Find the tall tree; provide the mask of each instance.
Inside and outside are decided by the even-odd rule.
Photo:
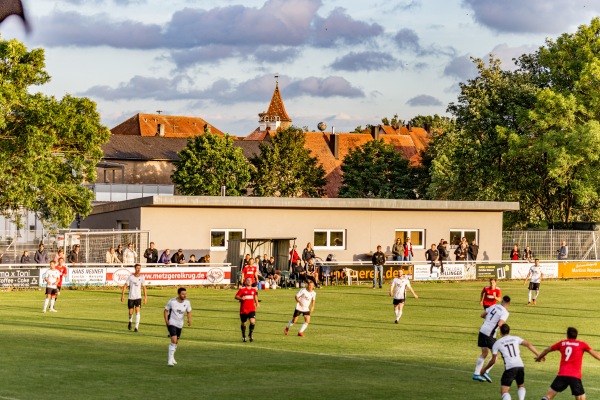
[[[263,143],[259,145],[261,152],[251,160],[255,168],[252,175],[252,188],[254,196],[275,197],[320,197],[324,195],[325,172],[316,157],[312,157],[310,150],[305,148],[305,134],[301,129],[293,127],[279,131],[273,136],[271,143]]]
[[[179,160],[175,163],[176,169],[172,175],[172,179],[179,193],[186,195],[197,195],[216,196],[221,194],[221,187],[225,186],[227,196],[239,196],[245,193],[248,184],[251,176],[250,172],[251,166],[243,154],[242,149],[233,146],[233,140],[228,135],[220,136],[209,132],[205,130],[204,134],[188,139],[187,145],[179,154]]]
[[[40,49],[28,50],[24,45],[16,40],[5,41],[0,39],[0,181],[2,188],[0,192],[0,212],[20,224],[21,209],[26,209],[35,213],[45,222],[67,227],[74,219],[77,213],[84,217],[91,212],[92,191],[82,186],[84,182],[94,182],[96,178],[96,165],[102,157],[101,145],[109,139],[110,131],[101,124],[95,103],[86,98],[78,98],[67,95],[60,100],[40,93],[30,93],[31,87],[45,84],[51,79],[45,70],[44,52]]]
[[[399,153],[395,151],[393,145],[387,144],[382,140],[374,140],[368,142],[364,145],[353,150],[345,156],[341,168],[343,173],[342,182],[339,193],[339,197],[352,198],[364,198],[368,197],[398,199],[412,199],[416,198],[415,189],[416,183],[408,161]]]

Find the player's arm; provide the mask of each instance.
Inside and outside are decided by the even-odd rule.
[[[531,274],[531,272],[529,272],[526,277],[523,283],[523,285],[525,285]]]
[[[413,286],[408,286],[409,289],[415,299],[418,299],[419,298],[417,294],[414,291],[412,287]]]
[[[243,299],[243,297],[239,295],[239,291],[235,296],[235,300],[242,301]]]
[[[500,289],[498,289],[498,295],[495,297],[496,301],[501,302],[502,300],[502,293]]]
[[[390,286],[389,296],[392,297],[393,295],[393,291],[395,287],[395,283],[391,283],[393,284]]]
[[[597,352],[590,348],[591,349],[586,350],[589,354],[598,360],[600,360],[600,353]]]
[[[535,361],[538,362],[545,361],[545,356],[549,353],[553,351],[552,347],[549,347],[545,349],[536,357]]]
[[[147,304],[147,290],[146,285],[143,285],[142,288],[143,288],[144,296],[144,304]]]
[[[481,292],[480,301],[480,305],[483,305],[483,301],[485,296],[485,287],[484,287]]]
[[[254,299],[254,303],[256,308],[258,308],[260,306],[258,296],[258,292],[255,292]]]
[[[485,311],[479,316],[484,319],[485,319],[487,315],[487,311]]]
[[[536,355],[536,359],[540,354],[539,351],[530,343],[524,340],[523,340],[521,344],[521,345],[526,347],[532,352]]]
[[[506,323],[504,319],[503,321],[502,318],[498,323],[498,327],[500,327]]]
[[[314,312],[314,308],[316,303],[316,298],[313,297],[312,301],[311,302],[311,306],[310,310],[311,314]]]
[[[128,285],[129,284],[125,283],[122,288],[122,291],[121,302],[124,302],[124,298],[125,290]]]
[[[169,310],[165,308],[164,313],[164,318],[167,328],[169,325]]]
[[[187,321],[188,327],[192,325],[192,316],[191,311],[188,311],[187,314]]]
[[[494,354],[492,354],[492,356],[487,365],[484,366],[481,370],[479,374],[482,375],[486,373],[486,371],[494,365],[496,361],[498,353]]]

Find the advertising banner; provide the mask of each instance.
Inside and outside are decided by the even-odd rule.
[[[476,264],[476,275],[477,279],[488,279],[492,278],[499,279],[507,279],[511,277],[511,264],[507,263],[501,263],[497,264]]]
[[[358,274],[358,281],[372,281],[374,278],[374,269],[372,264],[352,265],[348,264],[348,265],[339,264],[332,267],[332,276],[340,280],[345,280],[345,275],[343,271],[344,267],[350,268]],[[396,264],[394,265],[383,265],[383,275],[385,280],[391,280],[398,276],[398,272],[401,268],[408,279],[413,279],[413,264]]]
[[[438,274],[438,279],[445,280],[463,280],[465,275],[465,264],[443,264],[443,271],[440,267]]]
[[[208,267],[167,267],[143,268],[141,272],[149,286],[172,285],[200,285],[231,284],[231,267]],[[111,285],[120,286],[124,284],[128,276],[134,272],[134,267],[124,268],[120,268],[106,268],[106,285]]]
[[[562,278],[581,278],[600,277],[600,262],[594,261],[581,261],[579,262],[568,262],[560,263],[558,267],[559,269],[559,276]]]
[[[534,263],[529,263],[511,263],[511,279],[525,279],[528,274],[531,267]],[[558,262],[552,262],[550,263],[540,263],[540,265],[544,278],[558,278]]]
[[[104,286],[106,282],[106,268],[102,267],[69,267],[67,277],[63,282],[63,286],[84,286],[88,285],[97,286]]]
[[[437,279],[437,271],[436,273],[436,277],[432,279],[432,275],[430,271],[430,265],[428,264],[416,264],[415,266],[414,264],[414,269],[413,280],[426,280]]]
[[[0,269],[0,288],[21,288],[38,287],[39,285],[40,278],[38,269],[14,268],[16,269]]]

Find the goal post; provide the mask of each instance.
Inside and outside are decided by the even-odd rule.
[[[112,230],[108,231],[76,231],[64,232],[64,252],[66,257],[75,245],[80,244],[80,253],[83,256],[85,263],[104,263],[106,259],[106,254],[112,246],[116,250],[118,245],[122,245],[123,249],[127,248],[127,243],[133,243],[138,256],[136,261],[141,263],[145,249],[149,247],[149,242],[150,232],[137,230]]]

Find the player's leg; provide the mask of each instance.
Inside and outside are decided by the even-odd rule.
[[[56,289],[52,289],[51,291],[50,300],[50,311],[54,312],[58,311],[54,308],[54,306],[56,299]]]
[[[534,305],[538,303],[536,301],[539,294],[540,289],[540,285],[539,282],[536,286],[535,291],[533,297],[533,303]]]
[[[298,316],[301,314],[296,310],[294,310],[293,318],[289,321],[284,331],[285,335],[288,335],[289,329],[292,326],[297,322]]]
[[[478,339],[478,345],[481,349],[481,353],[477,360],[473,377],[474,380],[485,381],[485,380],[480,374],[481,370],[484,366],[485,360],[489,352],[489,351],[485,342],[485,336],[480,331]]]
[[[517,391],[518,397],[519,400],[523,400],[525,399],[526,391],[524,383],[524,378],[525,374],[524,372],[524,368],[519,368],[516,378],[516,381],[518,389]]]
[[[132,329],[133,319],[133,312],[134,308],[133,304],[128,304],[128,329],[130,330]],[[131,303],[131,300],[128,300],[129,303]]]
[[[305,331],[308,326],[310,322],[310,314],[304,314],[304,322],[300,329],[298,334],[299,336],[303,336],[303,332]]]
[[[45,313],[49,304],[51,296],[51,295],[48,289],[47,289],[44,303],[43,312]]]
[[[241,328],[242,337],[242,341],[245,342],[246,342],[246,323],[248,318],[247,314],[240,314],[241,323],[240,330]]]
[[[139,325],[141,317],[140,310],[141,312],[141,307],[140,305],[136,305],[135,310],[136,314],[135,319],[135,331],[137,332],[139,328]]]
[[[178,343],[178,340],[180,333],[176,327],[169,325],[168,330],[169,330],[170,338],[170,342],[168,352],[168,366],[173,366],[177,363],[176,362],[174,358],[174,355],[176,351]]]
[[[249,319],[250,324],[249,329],[249,338],[250,342],[253,342],[253,333],[255,326],[255,318],[253,314]]]
[[[398,322],[402,315],[403,311],[404,304],[405,303],[401,302],[396,306],[396,323]]]
[[[509,394],[510,387],[508,386],[501,386],[501,390],[500,391],[502,400],[510,400],[512,399],[510,393]]]

